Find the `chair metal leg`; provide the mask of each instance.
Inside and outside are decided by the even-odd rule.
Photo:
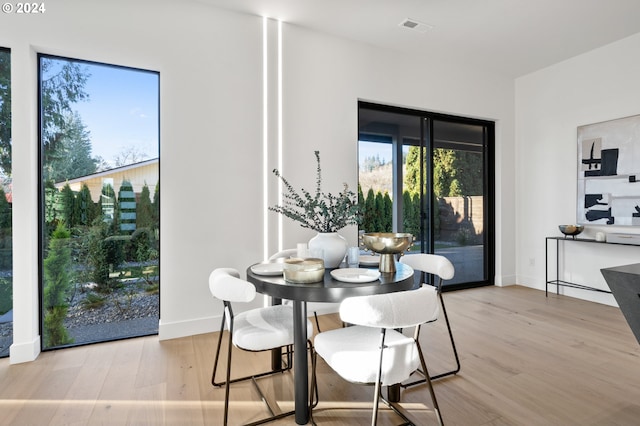
[[[309,403],[310,411],[310,417],[311,415],[311,409],[316,407],[319,402],[319,396],[317,379],[316,374],[316,367],[317,357],[312,343],[309,340],[308,343],[310,354],[312,366],[312,382],[310,388],[310,399]],[[313,396],[315,391],[315,402]]]
[[[436,375],[431,377],[432,380],[458,373],[461,367],[459,358],[453,335],[443,298],[442,293],[440,293],[439,296],[443,313],[444,318],[447,326],[448,332],[452,347],[456,363],[456,368],[450,371]]]
[[[221,384],[222,383],[218,384],[215,382],[215,378],[218,364],[219,356],[224,328],[225,320],[225,313],[223,310],[223,314],[218,339],[213,369],[211,381],[212,385],[216,386],[220,386]]]
[[[434,410],[438,420],[439,425],[443,426],[443,421],[440,412],[435,393],[432,384],[431,380],[424,358],[420,345],[418,341],[416,341],[418,348],[418,352],[423,370],[425,374],[425,380],[427,384],[428,388],[433,404]]]
[[[262,392],[256,380],[254,378],[253,382],[262,400],[267,406],[267,408],[271,414],[271,416],[257,421],[246,424],[243,426],[255,426],[267,423],[290,416],[295,415],[295,409],[290,411],[277,414],[274,413],[266,398]],[[318,389],[315,374],[315,353],[311,341],[307,341],[312,359],[312,390],[310,393],[309,407],[312,408],[318,404]],[[315,403],[313,400],[313,389],[315,389],[315,396],[316,394]],[[291,352],[288,346],[288,350],[289,358]],[[309,420],[314,424],[313,420]],[[311,409],[310,411],[310,417],[311,415]]]
[[[286,366],[279,369],[274,369],[260,373],[241,377],[230,380],[230,383],[235,383],[243,381],[262,377],[278,373],[282,373],[291,369],[292,367],[292,349],[289,347],[287,347],[286,356],[287,357]],[[216,353],[216,358],[214,364],[214,368],[211,382],[213,386],[218,387],[224,386],[226,383],[226,381],[216,382],[215,379],[218,361],[218,355],[220,348],[219,345]],[[221,336],[219,339],[219,344],[220,346]],[[231,336],[229,336],[230,342],[231,340]]]
[[[315,424],[313,417],[313,408],[318,405],[319,397],[317,394],[317,379],[316,375],[317,355],[315,351],[311,354],[312,368],[312,374],[311,385],[312,393],[310,396],[310,401],[309,419],[312,424]],[[312,401],[313,397],[313,392],[314,388],[316,392],[316,402],[314,405]]]
[[[456,367],[452,370],[435,375],[430,377],[431,380],[435,380],[444,377],[457,374],[460,370],[461,366],[457,350],[451,328],[443,298],[441,292],[439,296],[443,314],[447,328],[455,359]],[[426,382],[425,378],[406,383],[401,384],[402,387],[405,388],[420,384],[422,384]],[[418,373],[425,377],[424,371],[418,370]]]
[[[319,397],[317,379],[316,373],[317,359],[317,355],[311,342],[308,341],[310,351],[312,374],[310,387],[309,404],[309,421],[313,426],[317,425],[316,424],[313,418],[313,409],[318,405],[319,401]],[[314,392],[315,394],[315,401],[314,398]]]
[[[321,331],[318,318],[317,313],[316,311],[313,312],[318,332],[319,334]]]
[[[291,369],[292,365],[292,348],[290,344],[286,348],[286,367],[243,377],[231,380],[231,370],[233,342],[233,321],[231,321],[228,339],[227,352],[227,364],[225,381],[221,382],[216,382],[215,380],[218,367],[224,329],[226,311],[223,313],[216,350],[214,364],[211,381],[212,385],[218,387],[225,386],[225,392],[223,425],[226,426],[228,421],[230,384],[250,379],[252,380],[258,392],[265,403],[272,416],[246,425],[247,426],[254,426],[280,419],[295,414],[295,410],[275,415],[272,410],[257,383],[255,379],[269,375],[286,371]],[[230,312],[230,317],[233,318]]]
[[[244,380],[251,379],[258,393],[272,416],[253,422],[249,423],[243,426],[257,426],[290,416],[295,415],[295,410],[275,414],[268,401],[255,379],[279,372],[283,372],[292,368],[292,350],[291,345],[287,346],[287,367],[281,370],[271,371],[241,378],[230,380],[231,371],[232,347],[232,338],[230,334],[227,352],[228,365],[227,363],[226,381],[218,383],[214,381],[220,347],[221,338],[218,340],[219,344],[216,353],[216,361],[214,367],[214,372],[212,378],[212,383],[216,386],[225,386],[225,397],[223,425],[226,426],[228,422],[230,384]],[[310,396],[310,407],[315,407],[318,403],[318,388],[315,376],[315,353],[312,343],[308,341],[309,348],[312,354],[313,382],[312,388],[315,389],[315,403],[313,399],[313,389]]]
[[[373,407],[371,425],[376,426],[380,400],[405,421],[400,426],[414,426],[416,425],[407,415],[402,408],[395,403],[391,402],[384,398],[381,391],[382,386],[381,383],[383,351],[384,349],[385,329],[381,329],[381,333],[380,348],[381,346],[378,371],[375,385]],[[443,422],[433,387],[430,379],[425,379],[424,382],[428,383],[428,387],[439,426],[443,426]],[[318,391],[316,374],[317,354],[312,350],[312,366],[313,370],[311,386],[315,391],[317,396]],[[429,377],[428,372],[421,348],[418,342],[416,341],[421,366],[426,373],[426,377]],[[319,397],[314,404],[312,401],[313,395],[310,395],[310,408],[316,407]],[[313,418],[313,410],[310,410],[310,421],[312,425],[316,424]]]
[[[230,387],[230,383],[232,348],[232,331],[233,327],[231,324],[229,335],[228,347],[227,360],[227,366],[225,386],[225,393],[224,416],[224,420],[223,425],[226,426],[228,419],[229,394]]]
[[[378,410],[379,406],[379,402],[381,395],[382,368],[383,356],[385,345],[385,341],[386,329],[382,327],[380,335],[380,341],[379,345],[380,351],[379,360],[378,371],[376,375],[376,380],[374,394],[374,400],[373,407],[372,420],[371,425],[376,426],[377,422]]]

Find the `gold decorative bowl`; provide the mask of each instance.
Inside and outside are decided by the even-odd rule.
[[[364,233],[362,236],[363,243],[366,248],[381,255],[379,269],[381,273],[396,272],[394,254],[403,253],[406,249],[410,247],[414,240],[413,234],[408,233]]]
[[[323,259],[315,258],[307,258],[303,259],[299,258],[290,258],[284,260],[283,273],[285,281],[296,283],[309,283],[321,281],[323,280],[325,271]]]
[[[559,229],[565,236],[571,236],[574,238],[584,230],[584,226],[582,225],[559,225]]]

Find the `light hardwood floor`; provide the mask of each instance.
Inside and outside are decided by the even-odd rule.
[[[458,375],[436,380],[434,384],[445,425],[640,425],[640,348],[619,309],[553,294],[546,298],[544,292],[516,286],[506,288],[488,287],[444,294],[463,367]],[[155,336],[42,353],[36,362],[10,365],[8,359],[0,359],[0,425],[164,424],[177,425],[221,425],[224,390],[209,385],[216,333],[159,342]],[[372,388],[345,383],[320,360],[318,368],[321,401],[313,415],[318,425],[369,424]],[[249,382],[232,386],[230,425],[255,420],[267,414],[262,403]],[[432,375],[452,365],[444,321],[424,328],[422,341]],[[403,392],[402,404],[418,425],[436,424],[425,387],[415,387]],[[275,397],[283,411],[292,407],[293,387],[291,373],[259,380],[264,392]],[[235,374],[268,365],[268,355],[237,352]],[[400,420],[383,405],[380,425],[397,424]],[[336,315],[321,316],[321,325],[326,329],[340,325]],[[271,424],[282,425],[295,424],[291,417]]]

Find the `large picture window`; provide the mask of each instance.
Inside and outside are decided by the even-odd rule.
[[[41,209],[41,329],[43,350],[157,333],[159,313],[159,73],[39,54],[39,78]]]
[[[366,232],[407,232],[414,235],[415,242],[406,255],[417,252],[442,254],[454,264],[456,270],[455,277],[444,284],[450,289],[491,284],[493,279],[493,145],[494,123],[486,121],[360,102],[359,109],[359,198],[364,215],[360,230]]]
[[[0,357],[9,357],[9,349],[12,343],[13,327],[13,299],[12,292],[13,280],[12,257],[12,197],[11,140],[11,81],[10,50],[0,48]]]

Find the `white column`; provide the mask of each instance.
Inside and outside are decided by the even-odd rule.
[[[38,247],[38,213],[39,209],[38,196],[38,159],[37,64],[37,56],[34,48],[26,43],[12,47],[11,54],[12,118],[13,233],[13,343],[10,348],[10,364],[34,361],[40,352],[39,315],[38,269],[39,262]]]

